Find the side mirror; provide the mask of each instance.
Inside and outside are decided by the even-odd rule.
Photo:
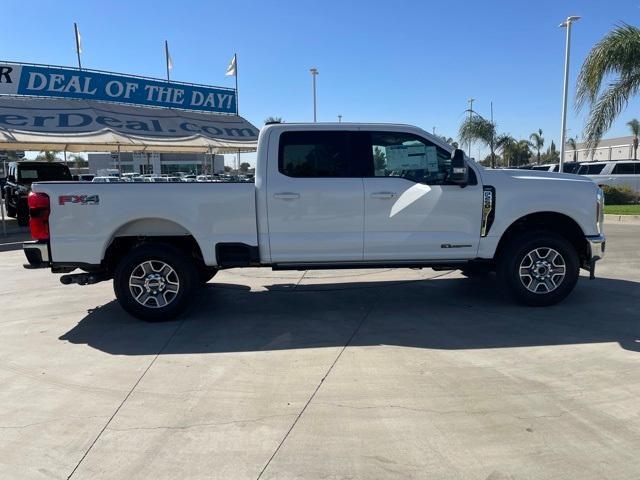
[[[464,152],[460,149],[455,149],[452,154],[451,159],[451,174],[449,179],[453,182],[460,185],[462,187],[466,186],[468,182],[468,167],[466,162],[464,158]]]

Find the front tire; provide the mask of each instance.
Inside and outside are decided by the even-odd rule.
[[[169,320],[174,318],[184,311],[189,304],[194,290],[198,283],[198,273],[193,260],[171,245],[165,244],[143,244],[130,251],[120,262],[117,266],[114,274],[114,290],[117,298],[123,309],[135,317],[145,321],[156,322]]]
[[[498,259],[498,277],[501,283],[516,301],[523,304],[533,306],[546,306],[556,304],[568,296],[576,285],[579,275],[579,259],[576,250],[572,244],[563,237],[552,232],[542,231],[535,231],[522,234],[510,240]]]

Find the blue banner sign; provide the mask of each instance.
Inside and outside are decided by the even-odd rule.
[[[116,74],[60,67],[40,66],[12,63],[0,63],[0,94],[83,99],[149,106],[232,114],[236,113],[236,93],[234,89],[196,85],[184,83]]]

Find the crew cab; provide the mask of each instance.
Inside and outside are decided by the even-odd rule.
[[[6,208],[7,216],[17,218],[18,225],[26,227],[29,223],[29,212],[27,202],[27,198],[33,182],[41,181],[64,180],[62,181],[72,180],[72,176],[68,167],[61,163],[51,162],[21,161],[19,162],[10,162],[8,166],[7,177],[3,192]]]
[[[128,313],[151,322],[174,317],[185,308],[198,285],[208,281],[219,269],[253,266],[298,270],[348,268],[398,267],[457,269],[470,278],[494,272],[516,300],[529,305],[551,305],[564,299],[575,287],[581,267],[593,273],[596,261],[604,256],[603,194],[592,180],[575,175],[521,170],[486,170],[434,136],[418,128],[406,125],[342,124],[276,124],[266,126],[259,135],[255,183],[211,182],[173,183],[36,183],[29,200],[33,241],[23,245],[30,268],[46,267],[62,275],[61,282],[84,284],[113,279],[116,297]]]

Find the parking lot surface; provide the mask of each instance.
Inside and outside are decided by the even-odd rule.
[[[598,265],[597,280],[581,278],[573,294],[560,305],[544,308],[517,307],[499,293],[496,280],[468,280],[454,272],[396,269],[387,270],[279,272],[264,269],[224,270],[201,291],[193,307],[178,321],[147,325],[126,315],[115,301],[110,281],[87,287],[61,285],[49,271],[24,271],[22,251],[8,248],[0,253],[0,478],[157,479],[196,478],[218,479],[417,478],[442,479],[640,479],[640,252],[640,225],[609,224],[607,258]]]

